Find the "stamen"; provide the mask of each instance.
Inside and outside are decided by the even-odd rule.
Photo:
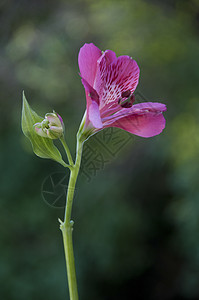
[[[121,96],[123,97],[121,98],[127,98],[131,95],[131,91],[130,90],[126,90],[128,91],[122,92]]]
[[[121,106],[123,108],[128,108],[132,107],[133,103],[126,101],[122,103]]]
[[[118,101],[118,105],[120,105],[122,101],[122,98],[119,98]]]
[[[131,96],[126,99],[120,98],[119,97],[118,104],[123,108],[128,108],[132,107],[134,102],[135,102],[135,96],[133,93]],[[124,100],[123,102],[121,101]]]

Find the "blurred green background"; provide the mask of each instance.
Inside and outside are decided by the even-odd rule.
[[[167,125],[163,133],[159,136],[149,139],[134,137],[91,176],[89,180],[81,173],[78,181],[72,219],[75,221],[74,242],[80,300],[154,299],[161,300],[186,299],[195,300],[199,299],[199,136],[199,0],[170,0],[166,1],[110,0],[96,1],[86,0],[72,1],[56,0],[34,1],[16,0],[0,0],[0,52],[1,150],[0,253],[0,298],[4,300],[46,299],[51,300],[69,299],[66,284],[66,275],[61,233],[59,229],[58,217],[63,218],[64,209],[47,205],[42,197],[42,185],[46,178],[54,172],[64,172],[63,167],[50,160],[43,160],[33,155],[30,143],[22,134],[20,125],[22,89],[23,89],[32,108],[42,115],[55,109],[64,119],[68,143],[74,155],[75,147],[75,135],[85,109],[85,96],[78,72],[77,58],[80,47],[86,42],[93,42],[101,49],[111,49],[118,55],[130,55],[137,61],[141,71],[140,81],[137,91],[149,101],[160,101],[168,105],[168,110],[165,114]],[[97,145],[96,139],[90,138],[88,145]],[[120,130],[121,139],[126,139],[125,133]]]

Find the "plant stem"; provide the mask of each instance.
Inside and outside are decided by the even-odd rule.
[[[70,296],[70,300],[78,300],[78,294],[76,277],[75,266],[73,247],[72,236],[73,226],[74,222],[71,219],[72,204],[73,202],[75,187],[80,167],[81,161],[82,151],[84,140],[80,140],[82,139],[77,134],[77,142],[76,159],[75,164],[71,170],[69,182],[68,187],[66,205],[64,222],[63,222],[59,220],[61,224],[60,228],[62,231],[64,246],[65,255],[67,272],[68,280],[69,292]],[[69,155],[69,158],[69,163],[70,161]]]
[[[60,139],[61,142],[64,148],[67,155],[70,166],[73,166],[74,165],[72,157],[70,151],[63,135]]]

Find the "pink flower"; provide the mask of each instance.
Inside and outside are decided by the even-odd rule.
[[[162,114],[166,109],[165,104],[154,102],[148,102],[136,104],[133,104],[135,100],[134,92],[138,84],[139,76],[139,68],[136,62],[129,56],[124,56],[116,57],[116,54],[110,50],[103,52],[92,43],[90,44],[85,44],[80,50],[78,60],[81,78],[86,92],[87,107],[86,114],[85,129],[91,129],[95,132],[107,127],[118,127],[139,136],[146,137],[151,137],[160,134],[165,127],[165,120]]]

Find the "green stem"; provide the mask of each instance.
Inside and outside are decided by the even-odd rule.
[[[73,166],[74,164],[70,151],[68,146],[65,140],[64,136],[63,135],[60,139],[61,142],[64,148],[67,155],[70,166]]]
[[[71,165],[67,164],[63,161],[60,162],[60,163],[63,167],[67,168],[66,167],[70,169],[71,170],[72,169]]]
[[[60,221],[61,225],[60,224],[60,228],[62,231],[64,246],[65,255],[67,272],[68,280],[69,292],[70,296],[70,300],[78,300],[78,294],[76,277],[75,266],[73,247],[72,237],[73,225],[74,221],[71,221],[71,216],[72,206],[74,195],[75,187],[79,171],[81,162],[82,151],[83,145],[84,140],[81,140],[81,137],[77,136],[77,142],[76,159],[75,164],[71,170],[69,182],[68,187],[65,214],[64,222]]]

